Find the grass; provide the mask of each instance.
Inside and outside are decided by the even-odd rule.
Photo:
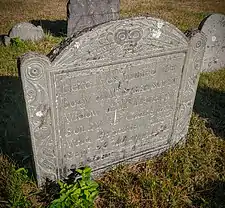
[[[27,172],[24,168],[22,168],[18,169],[14,163],[13,161],[12,161],[8,158],[4,156],[0,156],[0,171],[1,169],[0,176],[0,207],[3,208],[9,207],[10,208],[15,208],[20,207],[29,208],[34,204],[39,205],[41,204],[37,201],[37,197],[31,194],[40,191],[38,190],[36,185],[33,180],[28,177]]]
[[[212,73],[203,73],[200,78],[195,104],[186,144],[174,148],[168,151],[161,156],[138,164],[121,166],[107,173],[103,177],[98,179],[101,189],[95,204],[96,208],[115,207],[119,208],[125,207],[129,208],[144,207],[179,207],[188,207],[192,208],[203,207],[212,207],[219,208],[225,207],[225,81],[225,70],[222,69]],[[5,34],[16,22],[29,21],[42,24],[47,34],[46,38],[38,43],[25,42],[18,45],[0,46],[0,147],[2,152],[17,162],[17,166],[6,156],[0,156],[0,207],[47,207],[49,201],[46,196],[51,191],[47,190],[45,196],[36,194],[40,192],[31,178],[22,170],[18,167],[26,167],[32,174],[32,158],[26,114],[22,91],[21,83],[18,77],[17,64],[17,57],[28,51],[35,51],[46,54],[64,38],[66,18],[66,0],[48,0],[44,1],[36,0],[0,0],[0,16],[1,20],[0,33]],[[225,13],[225,1],[201,0],[203,1],[187,0],[178,1],[174,0],[121,0],[121,17],[141,15],[149,15],[169,21],[183,31],[197,27],[200,21],[211,12]]]
[[[173,148],[160,157],[149,161],[131,166],[123,166],[106,174],[106,176],[98,180],[102,188],[101,194],[97,202],[98,207],[157,207],[225,207],[225,163],[224,140],[217,138],[213,133],[211,129],[207,129],[204,122],[198,115],[193,114],[189,130],[188,141],[185,146]]]

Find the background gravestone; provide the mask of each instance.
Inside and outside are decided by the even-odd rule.
[[[208,72],[217,70],[225,67],[225,15],[219,14],[212,14],[201,22],[199,29],[203,32],[204,32],[207,37],[207,40],[205,52],[204,56],[203,61],[202,71],[204,71]]]
[[[67,7],[68,24],[67,29],[67,36],[70,36],[77,32],[78,32],[86,28],[92,27],[99,24],[113,20],[119,19],[119,15],[120,1],[118,0],[69,0]]]
[[[205,45],[205,37],[200,33],[195,34],[189,41],[182,32],[172,25],[162,20],[148,17],[140,17],[109,22],[98,26],[87,32],[75,38],[68,39],[50,53],[48,57],[32,53],[22,56],[20,69],[27,109],[38,180],[41,185],[46,177],[54,180],[65,177],[69,174],[71,169],[87,165],[91,167],[95,176],[110,167],[122,162],[135,162],[159,154],[185,138],[188,130],[188,126],[192,111]]]
[[[4,43],[5,45],[9,45],[12,38],[18,38],[25,41],[28,40],[33,41],[35,41],[33,42],[42,40],[45,36],[44,32],[41,26],[36,26],[30,23],[26,22],[21,22],[12,27],[12,28],[9,32],[8,36],[4,36]]]

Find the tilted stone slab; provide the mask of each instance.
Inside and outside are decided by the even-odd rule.
[[[117,164],[124,162],[136,162],[156,155],[166,150],[173,145],[184,139],[187,133],[200,72],[206,39],[203,34],[197,33],[189,41],[182,32],[172,25],[162,20],[148,17],[140,17],[109,22],[98,26],[71,39],[68,39],[50,53],[47,57],[33,53],[28,53],[22,57],[20,69],[27,109],[36,168],[39,184],[43,183],[46,177],[54,180],[65,177],[69,174],[71,169],[87,165],[91,167],[95,176]]]
[[[204,32],[207,38],[206,47],[204,56],[203,61],[202,71],[209,72],[213,71],[218,70],[225,67],[225,15],[219,14],[212,14],[203,20],[200,25],[199,28],[202,32]]]
[[[102,1],[96,0],[69,0],[67,7],[68,24],[67,29],[67,36],[70,36],[77,32],[90,27],[113,20],[115,20],[119,19],[120,0],[100,0]]]

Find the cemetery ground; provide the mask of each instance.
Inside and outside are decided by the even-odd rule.
[[[163,207],[221,207],[225,207],[225,75],[225,68],[212,73],[202,73],[200,79],[190,126],[186,143],[171,149],[159,157],[138,164],[121,166],[107,173],[96,181],[101,185],[99,195],[95,203],[97,207]],[[47,34],[46,38],[39,43],[23,42],[15,39],[10,46],[0,46],[0,146],[3,153],[9,156],[0,156],[0,207],[47,207],[54,197],[55,191],[51,189],[39,190],[31,174],[32,164],[32,155],[30,145],[28,126],[22,89],[17,69],[17,57],[28,51],[34,51],[46,54],[64,38],[66,33],[66,0],[26,0],[22,1],[14,0],[0,0],[0,15],[1,19],[0,34],[5,34],[16,22],[29,21],[36,23],[41,23]],[[178,1],[174,0],[170,1],[164,0],[160,1],[144,0],[121,0],[121,16],[125,17],[141,15],[150,15],[154,17],[159,17],[173,24],[183,31],[192,27],[195,28],[205,16],[212,12],[225,13],[225,1],[213,1],[209,0],[199,1],[192,0]]]

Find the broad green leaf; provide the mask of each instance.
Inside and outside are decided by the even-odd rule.
[[[82,174],[83,172],[83,170],[79,169],[77,169],[76,172],[79,172],[77,173]]]
[[[93,170],[89,167],[85,167],[84,171],[82,172],[87,173],[91,173],[91,170]]]
[[[90,193],[88,190],[84,190],[84,194],[85,194],[87,198],[89,197]]]

